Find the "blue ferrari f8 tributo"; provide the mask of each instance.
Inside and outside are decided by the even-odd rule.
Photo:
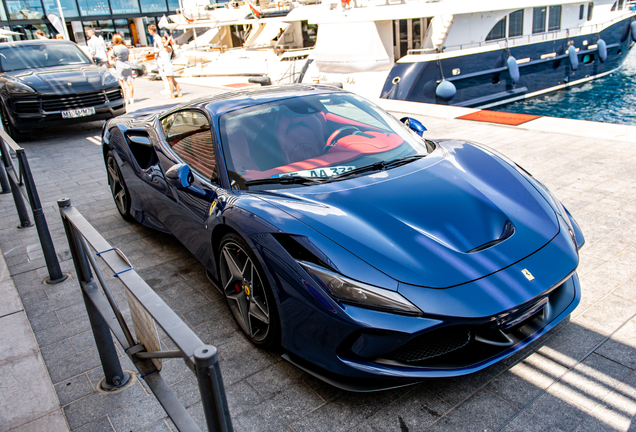
[[[364,391],[400,385],[431,377],[450,377],[478,371],[522,349],[569,316],[580,300],[580,287],[576,272],[584,239],[577,222],[543,184],[511,160],[481,144],[454,140],[426,140],[421,137],[424,127],[416,120],[406,118],[401,122],[377,106],[351,93],[327,86],[292,85],[231,92],[203,98],[162,111],[130,114],[108,121],[103,129],[103,150],[111,191],[121,216],[173,235],[197,257],[226,299],[233,317],[251,342],[262,347],[281,346],[285,358],[310,373],[345,389]]]

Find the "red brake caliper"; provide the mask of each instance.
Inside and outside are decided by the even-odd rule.
[[[236,293],[240,293],[241,291],[241,285],[238,281],[237,283],[236,281],[235,288]]]

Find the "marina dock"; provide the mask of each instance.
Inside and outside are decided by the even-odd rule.
[[[100,142],[101,121],[49,131],[22,144],[29,159],[62,270],[74,276],[59,285],[43,285],[47,271],[34,228],[17,229],[18,218],[11,194],[0,195],[0,247],[6,267],[2,280],[3,294],[0,304],[0,379],[12,386],[0,392],[0,431],[172,431],[176,429],[142,379],[118,394],[102,394],[95,389],[103,375],[58,211],[57,200],[66,196],[111,244],[122,250],[149,285],[192,327],[204,342],[217,346],[232,419],[235,431],[361,431],[597,431],[632,431],[636,429],[636,196],[636,127],[543,117],[536,118],[514,126],[459,118],[479,110],[390,100],[375,101],[399,118],[410,115],[427,127],[426,139],[456,138],[485,144],[513,160],[549,187],[578,221],[586,239],[578,271],[582,288],[581,302],[570,318],[523,351],[480,372],[459,378],[429,380],[415,385],[377,393],[349,393],[325,384],[281,359],[282,352],[257,349],[244,338],[217,290],[208,282],[204,269],[175,238],[121,219],[110,195]],[[195,377],[179,358],[165,361],[162,374],[203,429],[205,425]],[[164,95],[158,95],[163,83],[137,78],[134,110],[173,103]],[[180,80],[185,102],[221,89],[204,86],[205,79]],[[13,332],[7,323],[25,315],[32,331]],[[120,351],[123,369],[134,370],[127,357]],[[123,294],[115,297],[127,311]],[[19,359],[8,352],[26,353]]]

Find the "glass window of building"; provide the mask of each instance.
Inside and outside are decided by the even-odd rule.
[[[532,33],[534,34],[541,33],[545,32],[546,26],[546,16],[547,12],[546,7],[538,7],[533,9],[533,26]]]
[[[162,12],[167,11],[167,6],[165,0],[140,0],[141,7],[143,13],[154,12]]]
[[[65,18],[77,17],[79,16],[75,0],[60,0],[60,4],[63,14]],[[60,17],[57,0],[42,0],[47,15],[52,13]]]
[[[522,9],[511,13],[509,16],[509,20],[508,37],[515,37],[523,35],[523,26],[524,10]]]
[[[42,30],[49,38],[51,34],[51,29],[45,24],[26,24],[24,25],[15,25],[11,30],[22,34],[22,40],[29,39],[37,39],[36,32],[38,30]],[[21,40],[19,36],[15,35],[14,38],[16,40]]]
[[[6,0],[5,4],[9,13],[10,19],[21,20],[43,19],[44,11],[40,0]]]
[[[102,36],[107,44],[110,45],[112,41],[112,36],[114,35],[115,31],[114,25],[112,20],[98,20],[98,27],[101,28],[101,32]]]
[[[7,16],[4,7],[3,8],[0,4],[0,20],[5,21],[7,21]],[[7,30],[9,30],[9,28],[5,27],[3,27]]]
[[[111,13],[108,2],[108,0],[78,0],[77,2],[79,6],[80,12],[82,16],[110,15]]]
[[[134,0],[110,0],[111,9],[113,14],[121,14],[140,13],[138,1]]]
[[[549,6],[549,10],[548,31],[553,31],[560,30],[562,6],[558,5],[559,6]]]
[[[496,23],[487,36],[486,41],[501,39],[505,38],[506,25],[507,17],[505,17]]]
[[[179,0],[168,0],[168,7],[170,11],[175,11],[180,7],[179,4]]]
[[[115,29],[115,33],[121,35],[126,45],[133,45],[133,42],[131,38],[131,33],[129,24],[127,19],[116,19],[114,21]]]

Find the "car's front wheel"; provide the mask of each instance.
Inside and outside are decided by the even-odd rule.
[[[255,255],[245,241],[239,236],[235,234],[227,234],[222,240],[219,250],[219,265],[222,288],[228,304],[234,318],[248,338],[256,345],[264,347],[271,347],[279,344],[280,328],[277,309],[270,286]]]
[[[15,142],[20,142],[25,141],[29,139],[29,134],[21,132],[16,128],[14,127],[9,118],[3,105],[2,108],[1,114],[2,118],[2,122],[4,129],[8,135],[12,137]]]
[[[119,212],[124,219],[128,221],[133,221],[134,219],[130,211],[131,207],[131,202],[129,193],[122,175],[112,150],[109,150],[106,156],[106,162],[108,181],[114,201]]]

